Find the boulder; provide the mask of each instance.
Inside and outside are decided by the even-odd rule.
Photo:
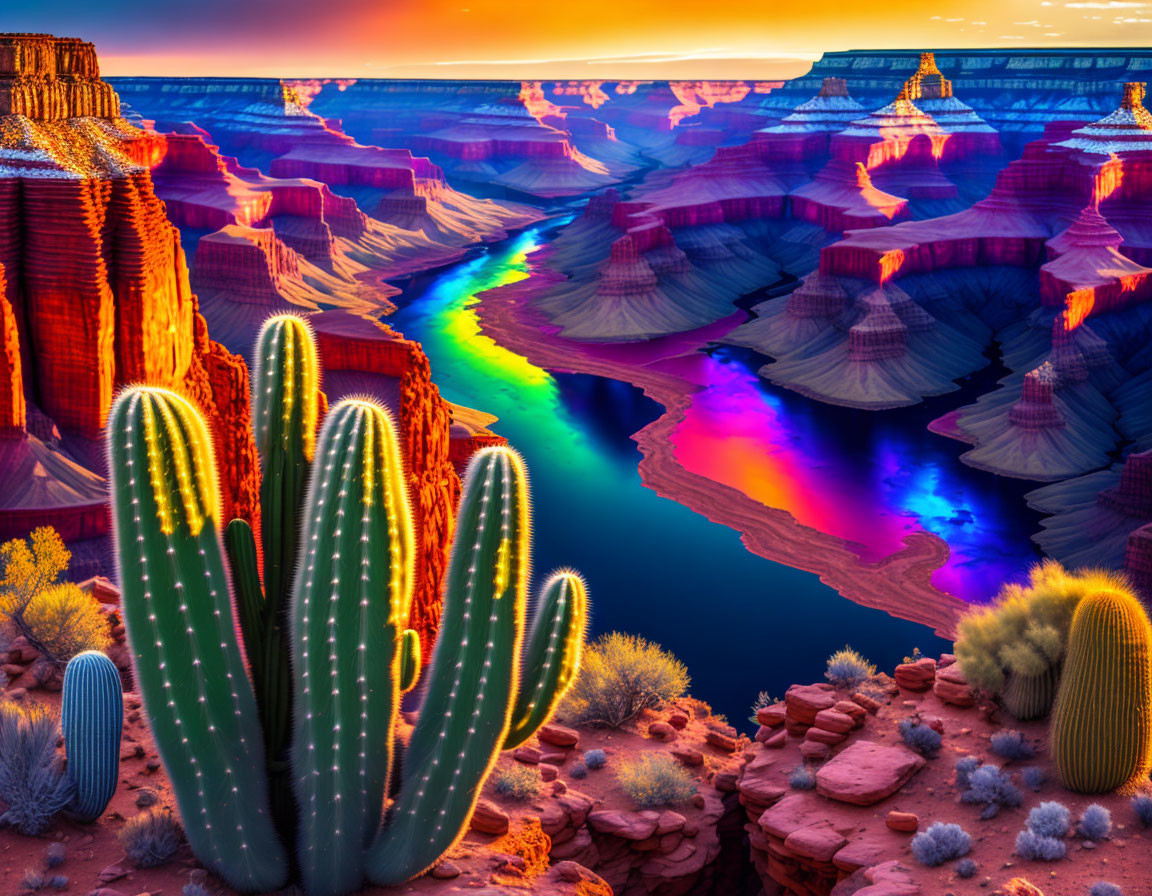
[[[941,701],[958,707],[965,708],[974,706],[976,702],[976,693],[968,683],[960,669],[958,664],[952,664],[938,671],[933,689],[935,694]]]
[[[786,719],[796,724],[811,726],[814,722],[819,711],[832,708],[837,701],[835,689],[831,685],[819,683],[810,685],[792,685],[785,694]]]
[[[887,827],[895,831],[911,833],[918,829],[919,821],[918,816],[914,813],[892,810],[887,814],[886,821]]]
[[[842,802],[865,806],[872,805],[886,798],[895,792],[926,764],[925,760],[903,746],[888,746],[865,740],[857,740],[824,765],[816,774],[817,790],[821,795]]]
[[[478,802],[470,823],[471,829],[479,833],[500,836],[507,833],[510,826],[508,814],[495,804],[490,801],[482,799]]]
[[[541,727],[537,733],[537,737],[540,742],[567,749],[575,748],[579,743],[580,737],[579,732],[574,729],[556,724],[546,724]]]
[[[894,677],[898,686],[904,689],[914,691],[925,691],[931,688],[936,678],[937,668],[936,660],[931,658],[922,658],[915,662],[898,665],[895,670]]]

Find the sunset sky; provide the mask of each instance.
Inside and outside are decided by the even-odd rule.
[[[2,29],[83,37],[96,43],[104,74],[392,77],[545,79],[564,78],[771,78],[797,75],[825,50],[892,48],[1145,46],[1152,42],[1152,0],[977,0],[973,2],[798,0],[461,0],[3,0]]]

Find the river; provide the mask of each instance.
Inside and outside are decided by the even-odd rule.
[[[592,605],[592,634],[616,630],[640,634],[674,652],[690,669],[693,694],[740,724],[761,689],[778,698],[790,683],[820,679],[827,655],[848,643],[887,670],[916,648],[937,654],[949,646],[927,628],[848,601],[813,575],[751,554],[742,545],[738,534],[644,488],[637,470],[639,454],[630,436],[657,416],[661,408],[630,385],[598,377],[542,370],[483,336],[473,309],[478,292],[526,277],[525,257],[546,239],[546,229],[537,226],[436,274],[413,282],[396,301],[400,308],[387,322],[425,346],[440,392],[450,401],[491,412],[500,418],[494,428],[525,456],[529,468],[535,515],[534,581],[538,582],[554,567],[571,564],[587,577]]]

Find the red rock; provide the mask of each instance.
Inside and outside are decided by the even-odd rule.
[[[587,823],[594,830],[603,834],[608,834],[632,841],[642,841],[654,836],[658,826],[659,813],[648,811],[635,812],[623,810],[599,810],[589,813]]]
[[[537,733],[537,737],[540,742],[567,749],[576,747],[579,743],[580,737],[579,732],[574,729],[556,724],[551,723],[542,726]]]
[[[719,791],[728,793],[737,791],[737,779],[738,773],[734,771],[727,771],[723,772],[717,772],[713,780],[713,786]]]
[[[787,740],[787,732],[783,730],[778,730],[767,739],[764,743],[764,747],[771,749],[780,749],[786,746]]]
[[[512,754],[515,760],[525,764],[537,765],[541,762],[542,753],[539,748],[528,746],[522,746],[515,749]]]
[[[842,743],[847,737],[846,733],[834,732],[823,728],[811,727],[805,734],[805,741],[821,743],[832,746]]]
[[[833,857],[848,841],[832,827],[825,825],[813,825],[793,832],[785,838],[784,844],[791,852],[818,862],[831,862]]]
[[[656,721],[649,724],[648,729],[648,734],[655,739],[663,741],[668,741],[674,739],[676,735],[676,729],[667,722]]]
[[[887,827],[895,831],[911,833],[917,830],[919,823],[919,819],[917,815],[913,813],[892,810],[887,814],[886,819]]]
[[[938,672],[933,690],[936,696],[943,702],[963,708],[974,706],[976,702],[976,695],[961,672],[958,664],[954,664],[942,669]]]
[[[460,867],[449,861],[442,861],[434,866],[430,872],[430,876],[435,879],[444,880],[454,879],[460,876],[461,872]]]
[[[774,736],[772,729],[760,726],[754,735],[753,740],[760,743],[764,743]]]
[[[815,684],[811,685],[792,685],[786,693],[785,700],[787,719],[797,724],[809,726],[813,724],[818,713],[823,710],[832,708],[837,701],[834,688],[825,684]]]
[[[763,707],[757,711],[756,718],[758,723],[763,726],[771,728],[777,727],[785,723],[787,710],[786,704],[781,703],[777,703],[770,706]]]
[[[816,728],[842,734],[846,734],[856,727],[854,719],[851,715],[841,712],[834,708],[820,711],[817,715],[814,724]]]
[[[707,744],[725,753],[733,753],[736,749],[736,738],[720,730],[710,729],[706,735],[706,740]]]
[[[863,707],[855,702],[850,700],[841,700],[836,703],[833,708],[837,712],[850,716],[856,728],[862,726],[867,714],[867,710]]]
[[[931,688],[936,676],[936,661],[931,658],[923,658],[913,663],[902,664],[897,666],[894,673],[894,677],[898,686],[907,690],[918,691],[924,691]]]
[[[852,701],[871,714],[876,714],[882,705],[879,701],[869,695],[859,692],[852,695]]]
[[[675,729],[682,730],[688,726],[689,718],[686,713],[679,711],[675,711],[669,714],[668,723]]]
[[[685,827],[686,821],[685,817],[679,813],[671,810],[665,810],[659,816],[656,833],[662,835],[680,831]]]
[[[672,749],[670,753],[686,767],[698,767],[703,765],[704,758],[702,753],[697,750],[689,748]]]
[[[821,795],[843,802],[865,806],[874,804],[895,792],[927,763],[924,759],[903,746],[886,746],[864,740],[857,740],[828,762],[816,773],[817,790]]]
[[[542,749],[540,753],[540,763],[556,766],[563,765],[566,761],[569,755],[569,751],[552,748],[553,749]]]
[[[812,761],[822,761],[826,759],[830,756],[831,750],[830,745],[816,741],[810,740],[805,740],[800,746],[800,752],[804,759]]]
[[[556,780],[558,775],[558,769],[556,765],[548,764],[542,764],[540,767],[541,780],[545,782],[551,782]]]
[[[510,826],[508,814],[495,804],[490,801],[482,799],[477,804],[470,823],[471,829],[479,833],[500,836],[507,833]]]

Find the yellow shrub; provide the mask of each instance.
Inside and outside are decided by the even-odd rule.
[[[23,612],[23,620],[34,637],[57,662],[66,662],[80,652],[91,649],[103,651],[110,643],[108,620],[101,614],[98,601],[72,583],[62,583],[50,587],[34,596]]]
[[[688,687],[689,677],[685,666],[670,653],[640,637],[614,632],[602,636],[585,649],[579,674],[561,709],[561,714],[572,723],[613,727],[618,728],[628,723],[646,709],[658,707],[667,701],[680,697]]]

